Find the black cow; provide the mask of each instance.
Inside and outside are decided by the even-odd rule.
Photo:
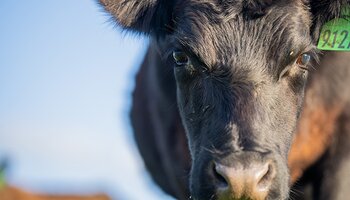
[[[168,193],[180,199],[207,200],[211,199],[232,200],[289,199],[292,184],[301,177],[297,190],[302,192],[307,187],[309,192],[304,194],[295,194],[298,199],[310,197],[314,199],[333,200],[344,200],[350,198],[350,107],[350,53],[319,53],[315,47],[322,25],[329,20],[339,17],[341,8],[349,4],[347,0],[180,0],[99,0],[120,26],[133,32],[149,35],[152,40],[138,75],[131,115],[136,140],[147,167],[156,182]]]

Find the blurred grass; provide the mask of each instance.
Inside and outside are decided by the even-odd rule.
[[[4,164],[0,163],[0,190],[4,187],[6,183],[5,178],[5,171],[4,173],[5,169],[5,168]]]
[[[52,195],[36,194],[28,192],[18,188],[7,185],[4,185],[4,187],[0,188],[0,199],[3,200],[110,200],[110,199],[107,195],[103,194],[89,195],[84,196],[76,195]]]
[[[2,161],[1,163],[0,161],[0,200],[109,200],[111,199],[108,195],[104,194],[80,195],[78,194],[59,195],[45,194],[36,194],[16,187],[8,185],[6,182],[6,178],[5,174],[7,165],[6,161]]]

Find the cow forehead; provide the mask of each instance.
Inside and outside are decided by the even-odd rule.
[[[245,13],[237,9],[228,14],[220,13],[219,9],[211,4],[189,4],[182,8],[182,12],[174,18],[176,30],[174,35],[179,44],[187,48],[202,59],[209,67],[218,64],[227,65],[251,62],[253,60],[259,60],[261,64],[268,62],[275,61],[276,63],[291,51],[311,43],[309,31],[310,23],[310,17],[304,7],[293,5],[282,7],[271,8],[265,15],[257,18],[250,18],[245,16]]]

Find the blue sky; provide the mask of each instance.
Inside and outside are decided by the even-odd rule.
[[[8,156],[11,160],[11,169],[7,175],[9,182],[35,191],[54,192],[66,192],[107,190],[120,199],[143,199],[166,200],[171,198],[163,194],[152,184],[144,168],[133,142],[128,116],[131,92],[134,86],[134,77],[147,45],[147,39],[128,35],[113,27],[94,0],[61,1],[23,0],[15,1],[5,0],[0,3],[0,156]]]

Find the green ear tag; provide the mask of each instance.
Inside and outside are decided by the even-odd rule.
[[[329,21],[323,25],[318,43],[317,48],[321,50],[343,51],[350,51],[350,6],[346,6],[342,8],[340,18],[332,19],[334,20]]]

